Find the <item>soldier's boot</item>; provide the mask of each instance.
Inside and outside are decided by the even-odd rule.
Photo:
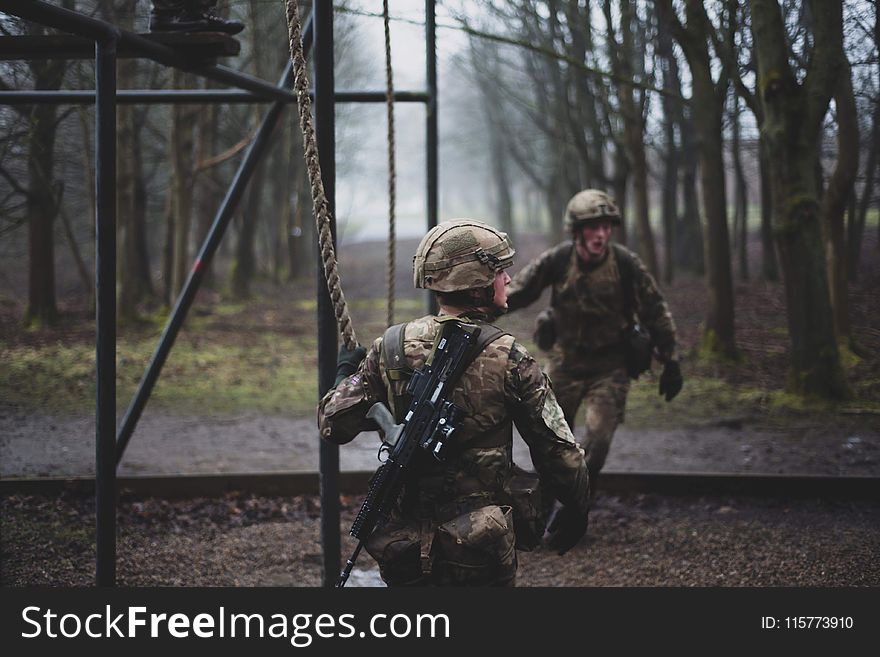
[[[244,24],[239,21],[222,18],[215,13],[213,8],[217,0],[154,0],[150,21],[150,32],[220,32],[232,35],[239,33],[244,29]]]

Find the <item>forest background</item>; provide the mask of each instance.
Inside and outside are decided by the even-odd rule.
[[[585,186],[609,189],[621,204],[626,221],[615,238],[637,251],[663,287],[679,327],[686,380],[683,396],[671,404],[660,403],[652,374],[636,385],[628,411],[628,427],[674,426],[710,421],[762,427],[822,427],[848,435],[878,431],[880,404],[880,341],[877,158],[880,116],[880,36],[876,1],[788,1],[475,0],[437,2],[440,147],[440,219],[467,216],[485,219],[510,233],[519,252],[516,269],[562,238],[561,214],[568,197]],[[253,412],[311,417],[317,399],[316,238],[295,106],[286,112],[212,265],[150,401],[150,411],[190,416]],[[0,412],[89,415],[94,410],[94,108],[90,105],[3,105],[0,113]],[[118,396],[121,413],[133,394],[197,251],[266,106],[242,105],[120,105],[118,112]],[[385,106],[339,104],[337,108],[337,234],[343,286],[360,339],[368,342],[388,324],[424,313],[426,298],[411,286],[411,255],[426,226],[424,106],[400,103],[395,107],[396,245],[389,274],[388,168]],[[336,89],[385,89],[383,30],[380,3],[350,1],[335,6]],[[289,56],[282,0],[220,0],[219,11],[245,22],[240,55],[224,64],[269,81],[276,80]],[[390,2],[394,84],[399,91],[425,87],[424,2]],[[43,59],[0,63],[0,89],[93,89],[95,64],[89,60]],[[120,60],[119,89],[205,88],[205,80],[146,61]],[[147,30],[149,2],[62,0],[55,3],[141,33]],[[502,320],[528,347],[537,306]],[[43,34],[43,27],[0,14],[2,35]]]

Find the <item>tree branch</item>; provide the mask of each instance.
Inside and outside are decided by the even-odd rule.
[[[195,166],[194,173],[198,174],[208,169],[218,165],[230,159],[240,152],[254,139],[256,132],[254,131],[229,149],[227,151],[201,161]]]
[[[0,173],[8,182],[16,192],[28,198],[32,197],[30,190],[20,184],[8,171],[4,166],[0,165]]]
[[[811,135],[816,133],[820,128],[836,86],[838,76],[844,63],[844,56],[842,38],[842,7],[840,2],[817,2],[813,0],[810,5],[814,18],[814,44],[810,63],[803,85],[806,108],[804,126],[804,134]]]

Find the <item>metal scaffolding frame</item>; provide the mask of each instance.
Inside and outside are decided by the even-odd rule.
[[[116,538],[117,468],[211,260],[286,105],[297,101],[290,89],[294,73],[289,62],[277,85],[222,66],[195,61],[166,46],[106,22],[38,0],[1,0],[0,11],[95,42],[95,90],[0,91],[0,104],[94,104],[96,108],[95,160],[96,198],[96,467],[96,586],[116,586]],[[122,103],[272,103],[233,178],[179,296],[118,432],[116,428],[116,105]],[[335,102],[386,102],[385,91],[335,91],[333,68],[333,8],[331,0],[316,0],[303,33],[304,51],[313,50],[315,122],[325,192],[333,216],[335,201]],[[427,228],[438,224],[438,147],[435,0],[425,0],[426,24],[426,90],[422,92],[400,91],[394,93],[394,102],[422,102],[426,107]],[[132,54],[234,87],[230,90],[116,90],[117,57],[120,46]],[[321,536],[324,551],[322,585],[333,586],[340,570],[339,447],[321,440],[320,453]],[[335,375],[338,330],[320,260],[317,267],[319,397],[332,387]],[[331,219],[331,230],[335,238],[335,219]]]

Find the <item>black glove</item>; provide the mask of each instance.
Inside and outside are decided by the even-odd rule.
[[[660,377],[659,384],[659,395],[664,396],[667,402],[671,401],[680,391],[683,385],[683,379],[680,366],[678,361],[672,360],[666,362]]]
[[[336,377],[334,387],[338,386],[341,381],[355,372],[360,364],[366,356],[366,348],[359,346],[350,351],[344,344],[340,346],[337,362]]]
[[[548,308],[540,313],[536,318],[535,330],[533,336],[535,343],[541,350],[548,351],[553,347],[556,339],[555,322],[552,308]]]
[[[546,541],[548,547],[557,551],[561,556],[577,544],[587,531],[588,523],[588,513],[584,514],[569,506],[562,506],[555,513],[548,524],[546,530],[549,534]]]

